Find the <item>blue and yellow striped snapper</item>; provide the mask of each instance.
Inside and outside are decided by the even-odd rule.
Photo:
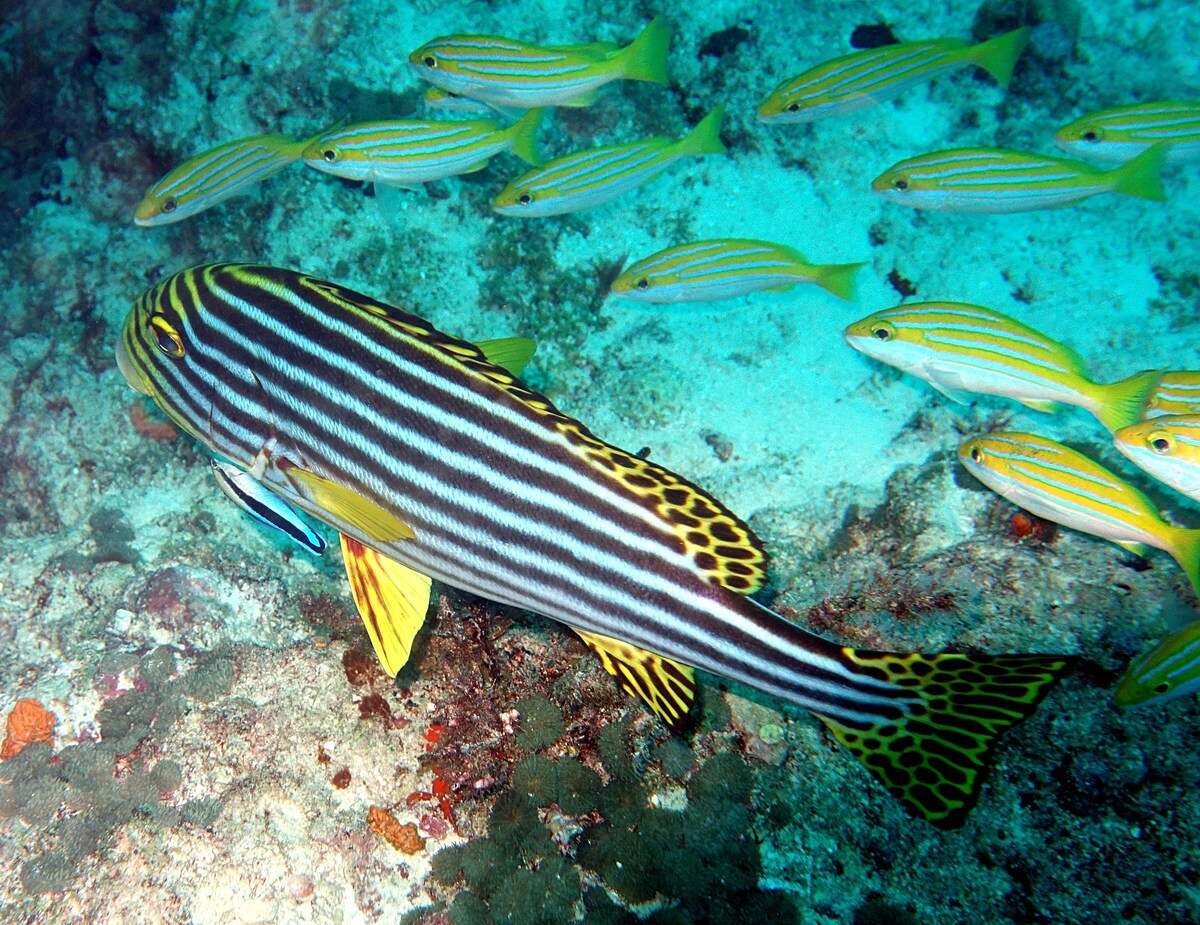
[[[920,209],[963,212],[1008,213],[1065,206],[1104,192],[1113,192],[1156,201],[1165,200],[1160,174],[1165,151],[1155,146],[1118,168],[1104,170],[1082,162],[1047,155],[994,148],[963,148],[925,154],[896,163],[872,182],[872,189],[886,200]]]
[[[409,186],[482,169],[491,157],[505,150],[532,164],[541,163],[536,140],[544,109],[528,111],[518,122],[507,126],[493,119],[458,121],[399,120],[368,122],[348,125],[319,136],[304,149],[302,156],[306,164],[321,171],[345,178],[401,186]]]
[[[1200,414],[1161,416],[1124,427],[1114,434],[1114,445],[1117,450],[1153,477],[1195,500],[1200,501]]]
[[[1192,622],[1164,638],[1155,646],[1132,661],[1120,680],[1115,695],[1115,703],[1121,708],[1167,702],[1193,693],[1200,689],[1200,622]]]
[[[485,115],[497,113],[510,116],[515,121],[523,112],[519,110],[493,106],[487,103],[431,86],[423,94],[424,105],[429,109],[440,112],[464,115]]]
[[[677,140],[661,135],[633,142],[587,149],[552,160],[511,181],[492,201],[493,209],[500,214],[527,217],[543,217],[579,211],[600,205],[648,182],[684,157],[726,153],[726,149],[719,136],[720,124],[725,109],[719,105],[685,136]]]
[[[1044,519],[1109,540],[1137,555],[1144,555],[1146,546],[1164,550],[1181,565],[1196,593],[1200,595],[1200,530],[1181,528],[1167,522],[1149,498],[1114,473],[1080,453],[1054,441],[1030,433],[996,432],[964,441],[959,450],[959,460],[982,483],[1016,505]]]
[[[802,630],[749,597],[765,580],[765,550],[748,526],[716,499],[675,473],[603,441],[520,382],[476,345],[441,333],[418,317],[332,283],[269,267],[221,264],[180,271],[138,298],[124,324],[117,350],[118,365],[133,388],[152,397],[172,420],[208,448],[263,481],[269,490],[326,523],[402,575],[424,579],[408,585],[413,619],[424,619],[430,577],[491,600],[534,611],[606,642],[630,690],[667,690],[671,670],[644,671],[643,657],[718,672],[810,710],[912,811],[940,826],[956,826],[976,799],[989,754],[1000,734],[1029,714],[1070,660],[1056,655],[885,654],[840,646]]]
[[[746,239],[709,239],[665,249],[631,265],[612,283],[611,292],[640,301],[654,303],[672,303],[728,299],[766,289],[787,290],[800,283],[814,283],[840,298],[852,300],[854,275],[865,263],[822,265],[811,264],[793,248],[771,242]]]
[[[478,35],[453,35],[435,38],[410,53],[409,66],[422,78],[451,93],[479,100],[495,106],[525,108],[552,106],[585,106],[593,102],[600,86],[621,79],[666,84],[670,29],[664,20],[656,17],[629,46],[622,48],[609,42],[556,46],[540,46],[498,36]]]
[[[893,44],[859,51],[830,60],[782,82],[759,106],[757,112],[759,121],[767,123],[801,123],[862,110],[898,96],[910,87],[966,65],[975,65],[987,71],[1003,89],[1007,87],[1016,61],[1027,44],[1030,28],[1023,27],[975,45],[958,38],[942,38]]]
[[[299,159],[308,141],[290,139],[280,134],[266,134],[240,139],[220,145],[187,160],[167,174],[150,188],[136,208],[134,222],[141,226],[155,226],[180,221],[224,201],[285,168]]]
[[[1193,415],[1200,414],[1200,371],[1168,371],[1162,374],[1155,387],[1148,397],[1143,409],[1142,418],[1151,419],[1167,415]]]
[[[1171,164],[1190,162],[1200,159],[1200,100],[1139,103],[1100,110],[1084,116],[1060,128],[1055,135],[1056,144],[1070,153],[1113,162],[1127,161],[1155,144],[1162,144],[1166,150],[1165,161]]]
[[[848,344],[864,354],[920,378],[954,401],[967,402],[971,392],[1012,398],[1038,411],[1054,411],[1058,402],[1087,409],[1112,432],[1141,418],[1142,406],[1160,378],[1160,371],[1144,371],[1112,384],[1095,383],[1085,375],[1083,362],[1072,349],[997,311],[972,304],[948,302],[909,303],[875,313],[848,326],[843,334]]]

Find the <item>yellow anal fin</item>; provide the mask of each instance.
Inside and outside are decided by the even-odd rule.
[[[303,489],[313,503],[371,538],[383,542],[414,538],[415,534],[409,525],[397,515],[385,509],[353,489],[318,475],[311,471],[292,464],[282,470],[292,482]]]
[[[413,640],[424,622],[429,606],[431,578],[387,557],[351,538],[340,533],[342,553],[352,595],[380,664],[389,677],[394,677],[410,658]]]
[[[576,630],[579,636],[598,657],[603,668],[614,677],[625,692],[644,701],[651,711],[661,718],[673,732],[679,734],[687,729],[690,711],[697,695],[693,668],[607,636]]]
[[[490,363],[501,367],[514,376],[520,376],[523,370],[536,351],[536,344],[532,339],[521,337],[509,337],[478,342],[476,345]]]
[[[1114,541],[1115,544],[1134,556],[1145,559],[1149,557],[1149,549],[1145,544],[1132,541]]]
[[[854,669],[912,692],[911,699],[896,699],[899,716],[879,723],[854,723],[818,714],[833,735],[859,759],[909,811],[944,829],[958,827],[977,800],[998,736],[1027,717],[1074,660],[1069,656],[1033,655],[972,655],[956,653],[897,655],[844,648],[841,652]]]

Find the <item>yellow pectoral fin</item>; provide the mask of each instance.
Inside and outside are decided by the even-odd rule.
[[[343,557],[352,595],[381,665],[389,677],[394,677],[409,659],[414,638],[423,624],[428,610],[431,584],[430,578],[342,534],[340,538]]]
[[[315,504],[370,537],[381,542],[415,538],[415,533],[404,520],[352,489],[296,466],[289,466],[285,471],[285,475],[304,490]]]
[[[477,342],[476,345],[490,363],[501,367],[514,376],[520,376],[525,366],[535,353],[536,345],[532,339],[521,337],[509,337]]]
[[[676,733],[681,733],[687,728],[689,714],[697,693],[693,668],[638,648],[613,638],[576,629],[578,635],[598,657],[603,668],[616,679],[625,692],[640,699]]]

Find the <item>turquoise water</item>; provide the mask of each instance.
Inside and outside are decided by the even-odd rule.
[[[903,301],[950,300],[991,307],[1074,349],[1093,378],[1109,383],[1148,368],[1195,369],[1197,164],[1167,165],[1164,202],[1106,193],[1066,208],[1009,214],[920,211],[882,200],[870,181],[900,159],[959,146],[992,146],[1054,154],[1054,130],[1086,112],[1121,103],[1195,97],[1200,65],[1191,43],[1200,15],[1187,4],[966,3],[771,5],[265,3],[111,1],[9,7],[1,25],[6,307],[0,311],[0,710],[31,720],[28,745],[12,719],[0,781],[0,920],[60,922],[921,922],[1196,922],[1195,700],[1118,710],[1112,692],[1131,658],[1195,616],[1195,594],[1166,552],[1138,559],[1097,537],[1026,521],[957,463],[958,444],[987,430],[1033,431],[1103,462],[1180,525],[1200,526],[1196,504],[1130,465],[1085,409],[1039,412],[1003,398],[970,393],[962,403],[846,345],[846,325]],[[113,350],[134,299],[185,267],[238,260],[303,272],[398,307],[472,343],[520,335],[537,343],[521,381],[604,439],[698,484],[750,526],[770,555],[758,600],[807,631],[862,651],[1074,654],[1077,666],[997,748],[974,810],[951,831],[913,817],[810,713],[751,687],[702,671],[690,728],[679,736],[621,689],[562,624],[434,581],[427,617],[396,680],[381,671],[347,585],[335,526],[308,521],[331,545],[319,558],[244,515],[214,484],[207,450],[126,384]],[[670,23],[669,83],[613,81],[590,106],[555,108],[538,134],[545,157],[689,130],[721,104],[724,153],[682,158],[655,179],[596,208],[538,219],[498,215],[490,200],[531,166],[502,151],[478,171],[399,189],[334,177],[297,162],[230,199],[174,223],[140,228],[133,213],[155,182],[188,159],[225,142],[271,132],[306,140],[337,124],[394,118],[464,118],[428,110],[408,52],[447,33],[495,34],[543,44],[632,41],[656,13]],[[807,124],[763,125],[754,109],[784,79],[880,36],[884,22],[900,40],[952,36],[978,41],[1025,24],[1034,28],[1008,89],[966,66],[865,110]],[[668,247],[709,238],[763,239],[793,248],[814,264],[863,263],[850,301],[810,284],[688,304],[646,304],[607,292],[620,268]]]

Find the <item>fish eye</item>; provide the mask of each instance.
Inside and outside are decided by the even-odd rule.
[[[522,193],[518,198],[518,202],[523,205],[528,205],[533,201],[533,197],[528,193]]]
[[[978,447],[973,447],[970,451],[970,457],[973,462],[978,463],[982,463],[983,453]]]
[[[648,288],[648,279],[643,277],[643,278],[638,279],[635,285],[640,290],[644,290]]]
[[[1099,133],[1095,130],[1089,130],[1084,132],[1082,136],[1083,140],[1090,142],[1094,142],[1099,140]]]
[[[328,148],[321,153],[325,161],[330,162],[336,161],[338,155],[336,150],[332,148]]]
[[[174,197],[165,200],[162,205],[161,210],[164,213],[168,213],[173,212],[177,207],[177,203]]]
[[[871,331],[872,336],[882,341],[891,340],[892,332],[888,326],[881,324],[872,328]]]
[[[788,105],[787,110],[791,112],[798,112],[800,109],[800,105],[795,102]]]
[[[1156,684],[1153,689],[1155,693],[1160,694],[1166,693],[1169,690],[1170,686],[1168,682],[1163,681]]]
[[[1152,450],[1159,454],[1166,454],[1170,452],[1172,448],[1173,442],[1169,436],[1160,433],[1150,435],[1148,442]]]
[[[435,68],[437,64],[437,61],[435,57],[431,55],[426,55],[423,59],[423,64],[427,67],[431,68]]]
[[[157,345],[161,352],[174,358],[181,358],[184,354],[184,347],[182,338],[176,329],[160,315],[150,317],[150,325]]]
[[[894,189],[902,191],[907,190],[909,183],[905,178],[901,177],[895,179],[892,185]]]

